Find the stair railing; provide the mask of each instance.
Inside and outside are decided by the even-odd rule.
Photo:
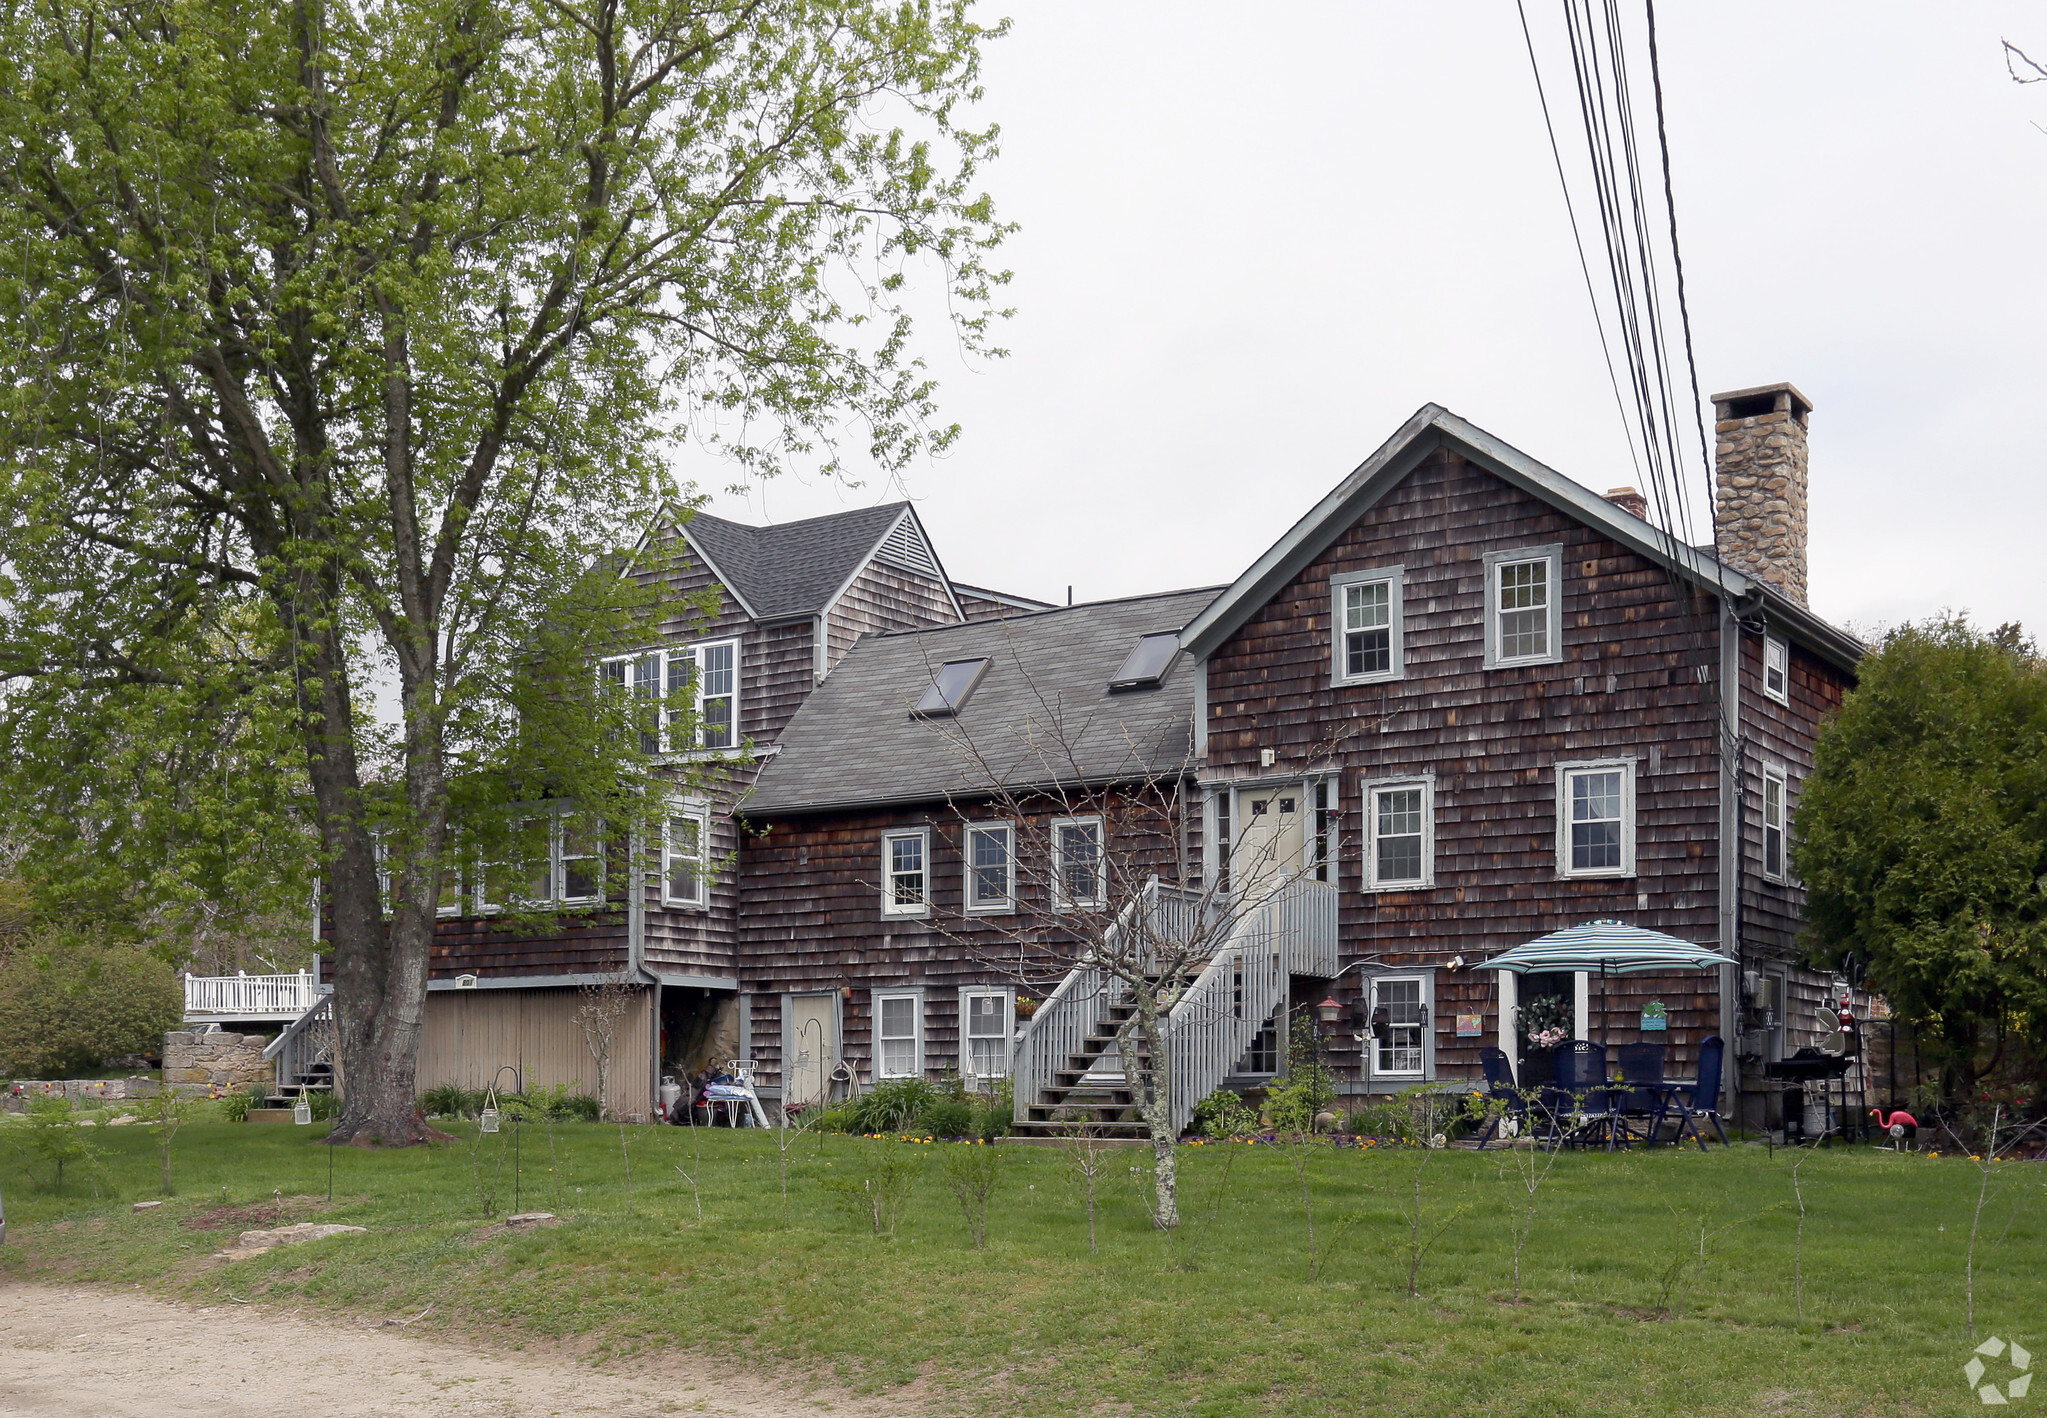
[[[1127,995],[1126,983],[1089,957],[1080,961],[1041,1004],[1018,1040],[1013,1068],[1014,1118],[1028,1121],[1028,1110],[1041,1102],[1041,1092],[1056,1073],[1082,1052],[1087,1039]],[[1194,891],[1162,884],[1153,876],[1119,913],[1104,942],[1113,955],[1132,931],[1143,927],[1149,956],[1151,942],[1173,938],[1172,933],[1190,929],[1199,916],[1200,896]]]
[[[292,1084],[316,1062],[318,1039],[309,1032],[316,1026],[331,1021],[333,1017],[333,994],[323,995],[264,1049],[264,1060],[274,1062],[275,1089],[280,1092],[284,1086]]]

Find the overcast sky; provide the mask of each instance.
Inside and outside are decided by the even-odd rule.
[[[851,490],[789,475],[709,504],[722,516],[777,522],[910,495],[954,577],[1051,600],[1090,599],[1230,580],[1421,405],[1435,400],[1595,490],[1633,481],[1512,5],[1027,3],[988,58],[986,111],[1004,130],[986,185],[1021,231],[1004,249],[1017,316],[998,337],[1010,359],[969,364],[944,342],[929,344],[946,414],[966,427],[953,454]],[[2036,5],[1718,4],[1662,7],[1660,33],[1678,204],[1704,392],[1790,379],[1812,399],[1811,602],[1827,618],[1865,630],[1950,608],[2047,632],[2047,405],[2041,256],[2047,210],[2047,83],[2022,90],[2005,76],[2001,37],[2047,58],[2047,9]],[[1530,0],[1554,105],[1567,72],[1555,5]],[[727,469],[684,465],[708,490],[731,481]]]

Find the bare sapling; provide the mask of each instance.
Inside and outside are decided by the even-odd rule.
[[[675,1164],[675,1169],[690,1186],[696,1218],[700,1224],[703,1220],[703,1211],[700,1192],[699,1179],[701,1172],[701,1160],[700,1141],[693,1103],[686,1099],[684,1105],[688,1118],[688,1127],[691,1152],[691,1164],[686,1170],[681,1164]],[[784,1208],[786,1221],[786,1172],[785,1168],[784,1195]]]
[[[951,1144],[943,1156],[943,1168],[948,1185],[961,1209],[974,1250],[986,1248],[988,1200],[1000,1184],[1002,1149],[977,1140]]]
[[[1718,1226],[1712,1224],[1721,1203],[1717,1200],[1693,1213],[1666,1202],[1674,1223],[1670,1233],[1676,1243],[1662,1275],[1657,1319],[1668,1321],[1679,1316],[1692,1285],[1703,1273],[1711,1257],[1713,1245],[1733,1231],[1784,1207],[1783,1201],[1773,1203],[1749,1215],[1738,1217]]]
[[[612,1117],[614,1112],[609,1103],[608,1083],[616,1038],[625,1016],[639,1000],[643,991],[620,976],[580,986],[581,1000],[572,1017],[582,1032],[596,1072],[596,1095],[599,1101],[600,1117]]]
[[[1191,1224],[1167,1234],[1174,1249],[1175,1267],[1181,1271],[1192,1272],[1198,1269],[1200,1252],[1208,1240],[1215,1234],[1230,1193],[1234,1163],[1241,1149],[1234,1147],[1223,1147],[1220,1166],[1204,1188],[1190,1194],[1188,1210],[1193,1219]]]
[[[1455,1108],[1453,1100],[1429,1088],[1416,1088],[1403,1095],[1398,1124],[1400,1139],[1411,1151],[1401,1210],[1408,1229],[1401,1253],[1406,1267],[1406,1293],[1411,1300],[1420,1298],[1419,1281],[1426,1255],[1469,1206],[1461,1204],[1437,1216],[1429,1208],[1427,1184],[1434,1156],[1447,1146],[1446,1128]]]
[[[1791,1170],[1791,1177],[1797,1209],[1797,1219],[1794,1248],[1794,1291],[1796,1316],[1799,1323],[1803,1324],[1805,1317],[1802,1256],[1807,1216],[1807,1209],[1802,1190],[1801,1168],[1817,1149],[1820,1139],[1815,1138],[1800,1147]]]
[[[1546,1145],[1538,1145],[1535,1139],[1513,1137],[1500,1153],[1499,1173],[1503,1181],[1511,1177],[1519,1192],[1513,1225],[1513,1243],[1511,1261],[1512,1301],[1518,1305],[1523,1294],[1523,1256],[1535,1225],[1540,1194],[1563,1149],[1552,1140]],[[1480,1095],[1476,1101],[1483,1110],[1482,1121],[1497,1132],[1503,1132],[1508,1118],[1508,1103]]]
[[[1097,1199],[1101,1181],[1109,1169],[1112,1151],[1096,1127],[1085,1119],[1069,1115],[1060,1120],[1060,1131],[1065,1141],[1064,1156],[1069,1177],[1083,1196],[1086,1210],[1090,1255],[1097,1254]]]
[[[1097,1122],[1139,1122],[1150,1147],[1151,1220],[1163,1232],[1181,1225],[1177,1144],[1182,1117],[1198,1098],[1175,1095],[1197,1085],[1175,1077],[1174,1059],[1200,1050],[1237,1057],[1275,1007],[1284,1008],[1284,972],[1264,933],[1255,949],[1245,934],[1307,889],[1279,834],[1240,833],[1220,871],[1202,873],[1189,846],[1201,817],[1200,797],[1190,789],[1192,735],[1187,720],[1131,728],[1094,699],[1072,703],[1034,678],[1032,658],[1011,647],[998,670],[1023,684],[1030,709],[1019,718],[974,732],[965,718],[933,716],[930,727],[961,762],[964,784],[950,805],[963,839],[993,819],[1005,822],[1006,842],[988,880],[1014,904],[1013,914],[947,917],[934,908],[931,926],[1044,1001],[1031,1029],[1036,1035],[1057,1017],[1062,1038],[1081,1040],[1095,1066],[1061,1098],[1093,1114]],[[1263,991],[1253,1018],[1243,1012],[1236,972]],[[1332,755],[1328,745],[1302,758],[1300,772],[1312,776]],[[1046,1087],[1049,1078],[1019,1073],[1026,1095]],[[1069,1070],[1072,1058],[1046,1060],[1046,1074]],[[1040,1104],[1040,1097],[1018,1096],[1020,1108]]]
[[[1288,1042],[1288,1068],[1284,1080],[1269,1091],[1269,1104],[1277,1142],[1296,1179],[1304,1215],[1309,1281],[1319,1279],[1323,1257],[1318,1250],[1311,1170],[1314,1155],[1315,1121],[1335,1099],[1335,1080],[1323,1062],[1313,1017],[1304,1013],[1293,1019]]]
[[[1972,1340],[1976,1339],[1975,1281],[1980,1271],[1978,1258],[1982,1219],[1992,1198],[1997,1192],[2003,1164],[2009,1160],[2013,1151],[2035,1129],[2014,1124],[2008,1127],[2004,1122],[2002,1103],[1993,1106],[1983,1141],[1973,1144],[1963,1136],[1964,1129],[1945,1113],[1939,1114],[1941,1127],[1957,1149],[1969,1158],[1979,1171],[1979,1184],[1973,1207],[1965,1260],[1965,1299],[1968,1336]]]
[[[192,1098],[179,1092],[166,1082],[158,1088],[145,1111],[145,1119],[157,1128],[161,1186],[165,1196],[174,1195],[172,1171],[173,1139],[191,1112]]]

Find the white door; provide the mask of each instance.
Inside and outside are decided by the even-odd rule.
[[[833,994],[792,995],[788,998],[787,1047],[783,1084],[785,1101],[793,1105],[825,1101],[831,1072],[839,1060],[837,999]]]
[[[1252,903],[1268,896],[1279,886],[1300,872],[1305,857],[1307,796],[1303,785],[1296,784],[1273,788],[1241,791],[1237,797],[1239,823],[1232,854],[1232,882],[1239,899]]]

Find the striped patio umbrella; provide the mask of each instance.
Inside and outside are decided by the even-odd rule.
[[[1611,920],[1597,920],[1561,930],[1511,948],[1474,967],[1518,972],[1585,971],[1607,975],[1708,968],[1738,963],[1716,951],[1658,932]]]
[[[1717,952],[1659,932],[1611,920],[1598,920],[1567,928],[1516,946],[1478,964],[1475,968],[1513,971],[1517,973],[1579,971],[1605,976],[1691,969],[1704,970],[1737,962]],[[1599,1030],[1602,1042],[1606,1034],[1606,999],[1603,985],[1599,1002]]]

